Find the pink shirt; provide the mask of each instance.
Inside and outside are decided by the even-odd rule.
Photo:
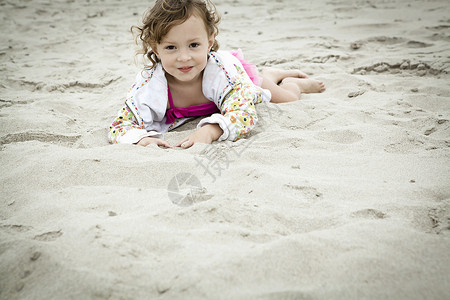
[[[178,108],[174,107],[172,96],[168,86],[168,97],[170,108],[166,112],[166,124],[172,124],[176,118],[193,117],[208,115],[218,112],[219,110],[214,102],[210,102],[208,103],[190,106],[182,108]]]

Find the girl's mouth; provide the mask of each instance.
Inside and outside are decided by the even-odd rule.
[[[191,71],[193,67],[191,66],[189,67],[184,67],[178,68],[178,70],[184,73],[186,73],[190,71],[190,69]]]

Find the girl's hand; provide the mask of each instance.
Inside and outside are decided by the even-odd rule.
[[[149,145],[150,144],[155,144],[158,146],[163,146],[167,148],[172,148],[172,147],[168,142],[158,138],[148,137],[144,137],[136,144],[144,147]]]
[[[196,143],[201,143],[210,144],[214,141],[218,139],[223,133],[223,131],[218,124],[207,124],[198,129],[191,134],[175,145],[175,147],[180,147],[184,149],[189,148]]]

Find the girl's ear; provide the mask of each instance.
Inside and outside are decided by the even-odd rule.
[[[154,54],[155,52],[155,54],[159,59],[159,53],[158,53],[156,45],[150,45],[150,46],[152,50]]]
[[[210,52],[214,44],[216,36],[217,36],[217,33],[213,33],[209,38],[208,41],[209,46],[208,48]]]

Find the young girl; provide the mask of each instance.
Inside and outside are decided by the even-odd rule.
[[[285,71],[274,69],[266,69],[259,78],[256,67],[244,61],[240,50],[232,52],[219,51],[219,46],[216,40],[220,18],[216,13],[214,5],[208,0],[157,0],[154,6],[144,16],[142,27],[132,27],[138,30],[142,46],[142,52],[152,63],[138,74],[135,82],[128,93],[125,105],[119,112],[118,116],[110,127],[109,137],[110,143],[126,143],[144,146],[151,144],[171,148],[170,144],[162,138],[164,133],[179,126],[192,117],[211,115],[200,121],[195,131],[174,146],[188,148],[197,143],[209,143],[226,140],[234,141],[247,135],[258,121],[254,104],[267,101],[278,103],[299,100],[301,93],[310,93],[323,92],[325,88],[322,82],[308,78],[306,74],[297,70]]]

